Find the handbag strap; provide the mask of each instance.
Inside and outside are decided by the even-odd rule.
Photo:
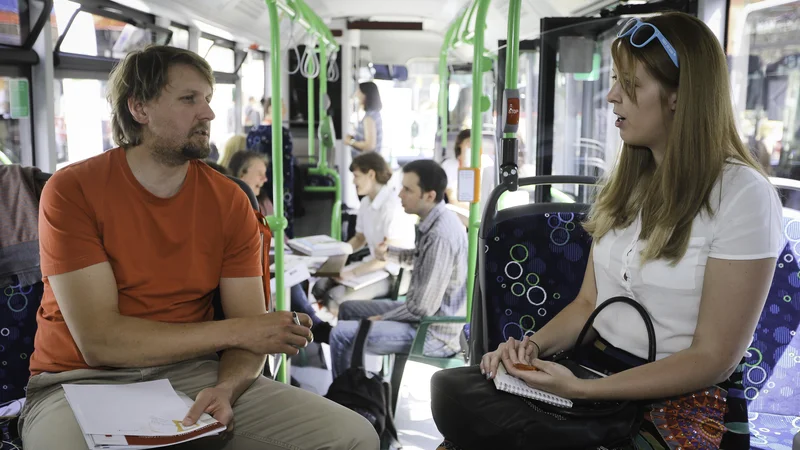
[[[612,304],[619,303],[625,303],[633,307],[637,311],[644,321],[648,337],[648,362],[654,362],[656,357],[656,341],[654,328],[652,320],[644,307],[634,300],[627,297],[619,296],[608,299],[595,309],[589,317],[579,335],[574,348],[577,354],[596,317],[603,309]]]
[[[364,357],[366,340],[371,327],[372,323],[369,319],[364,318],[360,321],[357,335],[354,344],[350,368],[364,368]]]

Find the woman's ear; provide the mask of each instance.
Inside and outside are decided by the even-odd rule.
[[[677,92],[673,92],[669,95],[668,99],[669,107],[672,112],[675,112],[677,107]]]

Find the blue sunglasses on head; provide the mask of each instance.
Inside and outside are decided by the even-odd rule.
[[[655,25],[644,22],[637,18],[632,18],[626,22],[616,37],[621,38],[630,36],[630,42],[632,46],[639,48],[644,47],[657,38],[676,67],[679,67],[677,52],[666,38]]]

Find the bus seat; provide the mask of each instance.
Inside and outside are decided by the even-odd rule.
[[[29,367],[29,358],[34,349],[34,337],[37,329],[36,314],[40,304],[43,290],[40,271],[34,278],[27,272],[24,276],[15,272],[13,259],[7,267],[0,268],[0,288],[3,292],[0,296],[0,353],[4,362],[0,375],[0,404],[25,397],[25,389],[30,376]],[[18,190],[4,190],[4,194],[0,200],[3,204],[2,209],[18,217],[24,216],[12,212],[10,208],[23,206],[24,202],[17,201],[20,195],[24,195],[23,190],[36,197],[38,214],[38,201],[43,187],[50,175],[35,168],[25,168],[15,165],[5,167],[4,178],[12,171],[17,173],[16,178],[22,177],[25,181],[33,181],[33,186],[20,182]],[[35,247],[36,266],[38,266],[38,240],[34,242],[26,242],[14,245],[18,247],[23,245]],[[38,227],[38,222],[27,224],[32,227]],[[33,231],[38,235],[38,228]]]
[[[580,223],[585,217],[587,206],[579,204],[533,204],[507,209],[510,217],[493,225],[481,241],[484,251],[479,254],[480,271],[488,350],[492,350],[510,337],[520,339],[539,330],[578,295],[583,278],[591,246],[591,238],[583,229]]]
[[[800,275],[800,211],[783,207],[784,246],[776,265],[774,276],[767,300],[746,356],[743,378],[743,390],[734,394],[744,396],[748,402],[749,424],[751,449],[791,449],[793,436],[800,432]]]
[[[259,211],[259,205],[256,194],[252,190],[245,182],[238,178],[232,176],[228,176],[229,179],[233,181],[244,191],[247,196],[252,208]]]
[[[511,337],[519,339],[540,329],[578,295],[591,248],[591,238],[580,225],[590,205],[579,203],[536,203],[513,207],[497,211],[498,199],[508,188],[501,184],[492,193],[487,202],[479,234],[477,278],[470,327],[463,332],[468,337],[470,360],[474,365],[483,355]],[[596,179],[592,177],[554,176],[520,178],[519,187],[551,184],[596,184]]]
[[[14,272],[13,259],[9,267],[0,268],[0,293],[0,309],[0,354],[4,363],[0,371],[0,404],[6,405],[25,397],[27,384],[30,376],[29,358],[34,349],[34,339],[37,328],[36,313],[40,305],[44,287],[39,273],[33,280],[29,272],[23,275]],[[18,183],[20,191],[24,189],[31,195],[35,195],[37,203],[43,187],[51,175],[34,168],[25,168],[15,165],[4,167],[4,171],[17,171],[32,174],[33,186]],[[0,433],[3,437],[3,442],[0,448],[5,448],[6,444],[21,449],[21,443],[17,435],[16,420],[4,420],[0,425]],[[11,208],[24,204],[17,200],[21,192],[4,189],[0,201],[3,205],[2,209],[9,212]],[[38,249],[38,240],[15,245],[32,245]],[[39,227],[37,222],[28,225],[34,227]],[[38,251],[35,252],[38,266]],[[3,176],[8,176],[8,172],[4,172]],[[26,176],[26,181],[32,180]]]

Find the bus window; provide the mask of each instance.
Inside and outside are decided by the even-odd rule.
[[[100,80],[63,78],[54,80],[57,165],[58,169],[75,162],[97,155],[114,146],[111,130],[111,109],[106,97],[106,80]]]
[[[31,134],[30,109],[23,111],[15,111],[12,96],[19,94],[13,91],[13,84],[28,80],[8,77],[0,77],[0,165],[22,163],[23,151],[32,149]]]

